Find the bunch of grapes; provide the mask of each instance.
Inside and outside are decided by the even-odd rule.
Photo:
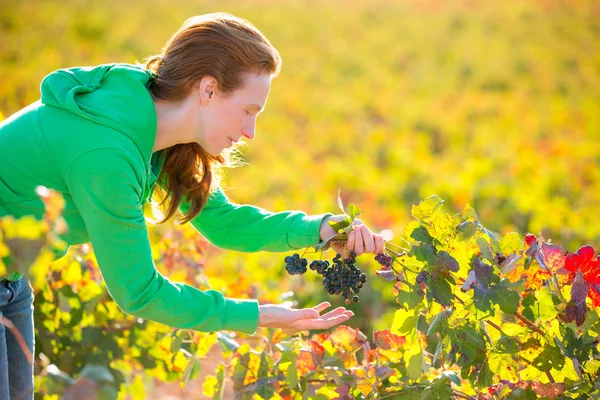
[[[296,253],[291,256],[287,256],[285,259],[286,267],[287,272],[291,275],[299,275],[304,274],[307,270],[307,263],[308,265],[307,259],[301,257]]]
[[[358,294],[366,281],[366,275],[355,265],[356,259],[356,254],[352,251],[349,258],[342,259],[341,254],[336,254],[332,261],[332,265],[328,260],[315,260],[311,262],[310,269],[323,276],[322,284],[326,292],[332,295],[342,295],[347,306],[352,302],[358,302],[359,298]],[[306,271],[307,260],[296,253],[291,256],[286,257],[286,269],[291,275],[302,274]]]
[[[311,262],[309,268],[323,277],[322,283],[326,292],[332,295],[341,295],[345,300],[345,304],[348,305],[352,302],[359,302],[359,298],[358,294],[363,286],[366,282],[366,275],[355,265],[356,261],[356,254],[352,251],[348,258],[342,258],[342,254],[336,254],[331,263],[327,260],[315,260]],[[286,268],[287,272],[291,275],[299,275],[304,274],[307,270],[308,261],[297,253],[285,258]],[[383,270],[391,270],[392,257],[385,253],[380,253],[376,255],[375,259],[383,268]]]
[[[392,257],[389,255],[385,253],[380,253],[376,255],[375,260],[382,266],[386,269],[392,268],[391,267],[392,261]]]

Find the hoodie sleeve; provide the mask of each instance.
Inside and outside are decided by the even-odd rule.
[[[190,221],[196,230],[206,237],[213,245],[226,249],[244,252],[255,252],[260,251],[283,252],[306,247],[317,244],[320,240],[319,232],[321,223],[324,218],[334,214],[329,213],[313,215],[308,215],[301,211],[270,212],[261,208],[249,205],[240,205],[232,203],[219,186],[209,197],[205,206],[197,216]],[[180,207],[181,212],[186,213],[190,207],[190,203],[183,201]]]
[[[130,155],[123,150],[111,149],[97,149],[80,156],[72,162],[65,173],[65,179],[72,197],[84,221],[103,277],[110,294],[124,312],[178,328],[186,328],[201,331],[233,330],[253,334],[258,325],[258,303],[254,300],[240,300],[225,298],[222,293],[213,290],[201,291],[191,286],[170,281],[158,272],[151,257],[151,250],[141,204],[141,185]]]

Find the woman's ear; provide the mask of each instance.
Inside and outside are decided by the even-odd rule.
[[[200,100],[203,105],[207,105],[214,97],[217,86],[217,82],[215,78],[211,76],[204,76],[201,80],[197,87],[199,96],[200,96]]]

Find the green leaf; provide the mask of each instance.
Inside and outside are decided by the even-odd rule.
[[[187,333],[188,332],[183,330],[179,330],[175,332],[175,338],[172,340],[170,348],[172,352],[177,353],[181,347],[184,337]],[[172,356],[175,357],[175,354]]]
[[[356,217],[362,213],[362,210],[357,206],[351,203],[350,203],[348,207],[350,222],[353,222]]]
[[[115,381],[114,377],[109,371],[107,367],[103,365],[87,364],[80,372],[79,377],[83,376],[98,383],[107,382],[111,383]]]
[[[433,195],[424,200],[417,205],[413,205],[411,209],[411,215],[415,218],[425,221],[432,219],[442,206],[444,202],[438,196]]]
[[[447,278],[449,278],[441,275],[430,275],[427,280],[428,295],[430,296],[442,305],[448,307],[452,305],[453,301],[453,296],[452,288]]]
[[[513,315],[517,312],[521,298],[519,294],[509,289],[515,286],[515,283],[512,283],[506,279],[502,279],[501,281],[496,284],[491,286],[490,289],[493,292],[492,301],[499,305],[500,308],[504,313]]]
[[[537,311],[536,313],[540,320],[540,321],[545,322],[555,319],[557,315],[557,311],[553,301],[553,296],[551,290],[547,286],[543,286],[541,289],[536,292],[537,302]]]
[[[548,372],[553,369],[560,370],[564,367],[565,363],[565,357],[561,353],[559,348],[548,344],[545,346],[543,351],[532,361],[532,365],[539,370],[543,372]]]
[[[341,230],[342,230],[350,225],[350,222],[346,219],[344,219],[344,220],[336,222],[337,221],[328,221],[328,224],[337,232],[339,232]]]
[[[535,323],[539,314],[538,307],[535,296],[531,293],[529,293],[522,299],[521,304],[523,308],[522,315],[528,320]]]
[[[262,382],[258,387],[256,391],[256,392],[261,398],[266,399],[272,399],[275,393],[275,389],[271,383],[267,382]]]
[[[459,264],[457,260],[445,251],[439,251],[435,256],[434,267],[435,271],[439,273],[447,273],[448,271],[455,272],[459,272]]]
[[[475,383],[478,388],[486,388],[490,386],[494,383],[494,375],[490,369],[488,362],[484,360],[479,369],[478,369],[472,373],[476,374]]]
[[[419,244],[421,245],[411,247],[411,253],[417,260],[425,263],[429,266],[433,267],[433,264],[435,260],[435,252],[434,248],[430,245],[426,244]]]
[[[290,388],[296,388],[298,385],[298,375],[297,371],[296,358],[297,358],[295,354],[293,354],[293,356],[290,361],[291,361],[290,364],[287,369],[286,376],[289,389]]]
[[[476,365],[484,360],[486,355],[486,343],[482,334],[470,325],[456,327],[452,334],[448,335],[451,341],[452,346],[455,350],[455,354],[459,356],[456,362],[459,366],[463,367],[463,372],[468,372],[468,367],[472,365]]]
[[[106,384],[102,384],[98,386],[97,392],[97,396],[96,400],[117,400],[118,398],[118,392],[116,388],[114,386]]]
[[[233,351],[237,350],[240,346],[236,341],[226,334],[221,332],[217,332],[216,335],[217,335],[217,339],[223,350],[229,351]]]
[[[268,377],[270,369],[269,360],[267,359],[267,355],[264,351],[261,354],[261,359],[258,372],[258,376],[256,377],[261,378]]]
[[[419,316],[419,309],[416,309],[411,310],[407,311],[402,309],[398,309],[395,313],[391,328],[391,332],[398,335],[411,335],[415,333],[418,320]]]
[[[343,204],[341,197],[341,189],[338,189],[338,205],[341,210],[343,214],[347,215],[345,210]]]
[[[410,379],[417,380],[421,375],[423,371],[423,352],[419,352],[414,354],[410,357],[408,362],[407,369],[408,375]]]
[[[480,250],[483,257],[489,261],[493,262],[493,258],[492,251],[490,245],[487,240],[486,241],[483,237],[479,237],[475,240]]]
[[[412,231],[410,235],[410,237],[414,239],[415,241],[430,245],[431,247],[433,244],[433,239],[426,227],[422,225],[420,225]]]
[[[470,221],[464,221],[457,226],[457,234],[458,232],[457,239],[460,241],[467,241],[473,237],[477,231],[477,226],[474,222]]]
[[[446,379],[438,379],[441,375],[433,380],[431,384],[424,389],[421,396],[421,400],[428,400],[451,399],[453,392],[452,390],[450,380]]]
[[[443,310],[434,317],[427,331],[426,335],[429,336],[434,333],[438,332],[442,327],[442,323],[444,325],[448,318],[452,313],[454,309],[452,308],[448,308],[444,310]]]
[[[401,286],[407,285],[409,290],[398,289],[398,292],[396,300],[401,306],[409,309],[413,309],[417,307],[422,301],[424,297],[424,294],[418,286],[407,284],[406,283]]]
[[[239,357],[236,364],[234,368],[233,377],[233,389],[236,391],[240,391],[244,387],[244,383],[248,370],[248,366],[250,359],[250,353],[245,353]]]
[[[533,390],[528,385],[528,387],[524,389],[520,388],[516,388],[505,398],[508,400],[534,400],[538,399],[538,397],[534,390]]]
[[[198,372],[200,369],[200,364],[198,360],[194,357],[191,357],[188,361],[186,368],[183,373],[182,376],[182,381],[184,384],[190,381],[195,372]]]
[[[441,338],[438,342],[431,364],[432,369],[433,368],[436,368],[436,363],[443,349],[444,338]]]
[[[435,380],[442,379],[440,380],[445,380],[447,379],[458,386],[462,386],[462,382],[459,376],[454,371],[450,371],[446,370],[448,371],[444,371],[433,380]]]
[[[517,354],[519,351],[519,347],[517,342],[514,338],[510,336],[502,335],[497,341],[495,345],[495,351],[507,354]]]

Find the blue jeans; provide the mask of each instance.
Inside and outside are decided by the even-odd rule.
[[[17,339],[8,325],[12,324],[20,334],[32,357],[34,353],[33,291],[28,279],[25,276],[15,281],[0,280],[0,400],[33,399],[33,364],[28,359]]]

